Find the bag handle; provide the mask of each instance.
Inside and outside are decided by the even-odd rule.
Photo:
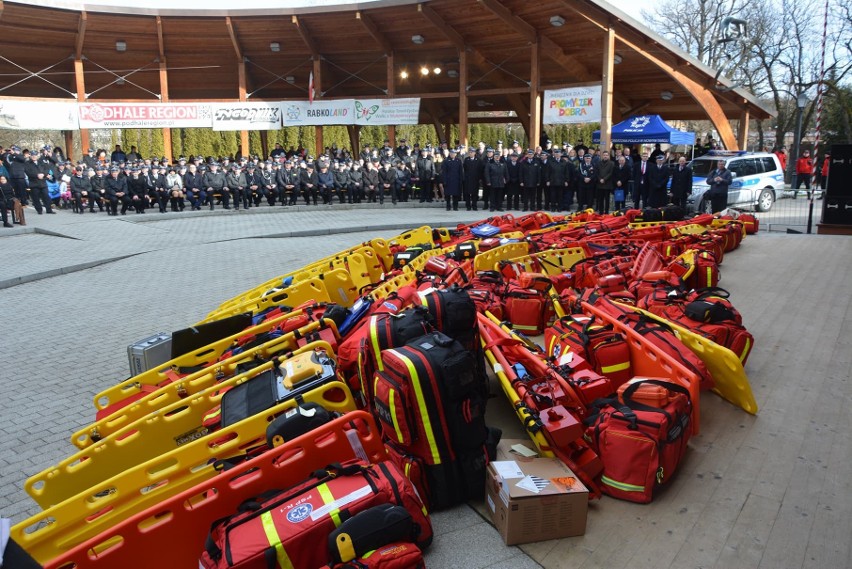
[[[682,386],[670,382],[659,380],[649,379],[634,382],[628,385],[627,389],[622,393],[622,399],[625,405],[633,410],[637,410],[664,414],[671,424],[672,420],[671,415],[663,409],[644,404],[633,400],[632,396],[639,388],[643,384],[657,385],[671,391],[685,395],[691,407],[691,397],[688,390]]]

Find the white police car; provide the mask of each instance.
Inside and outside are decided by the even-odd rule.
[[[712,213],[710,199],[703,196],[709,188],[707,178],[712,170],[716,168],[718,160],[725,160],[727,169],[733,174],[733,181],[729,188],[727,205],[738,207],[753,207],[760,212],[770,210],[776,198],[776,192],[784,190],[784,174],[777,156],[771,153],[757,153],[742,151],[712,151],[689,162],[693,172],[693,186],[691,195],[687,197],[686,210]]]

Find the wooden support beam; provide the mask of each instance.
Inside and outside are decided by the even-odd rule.
[[[156,21],[158,41],[159,65],[160,100],[163,102],[169,101],[168,69],[165,48],[162,20],[160,16],[156,16]],[[162,130],[164,149],[164,156],[171,162],[173,161],[172,138],[172,132],[170,127],[164,127]]]
[[[240,101],[243,102],[247,100],[247,75],[245,61],[242,50],[234,29],[230,16],[225,16],[225,23],[234,49],[238,64],[238,96]],[[249,142],[249,134],[247,130],[242,130],[240,133],[240,143],[242,154],[246,156],[250,155]]]
[[[225,23],[238,61],[243,61],[243,55],[238,41],[236,36],[230,16],[225,16]]]
[[[0,0],[0,18],[2,18],[3,11],[4,5],[3,0]]]
[[[75,45],[75,59],[81,59],[83,54],[83,48],[85,40],[87,21],[87,12],[81,10],[78,21],[78,27]]]
[[[622,113],[626,117],[630,117],[631,115],[638,114],[650,105],[653,101],[647,99],[642,101],[637,102],[635,106],[629,108]]]
[[[74,75],[77,97],[77,102],[86,102],[85,80],[83,62],[82,58],[76,58],[74,61]],[[80,129],[81,146],[81,150],[84,154],[90,144],[89,131],[88,129]],[[70,160],[71,154],[71,150],[66,147],[66,155]]]
[[[393,97],[396,95],[395,82],[395,55],[392,50],[387,56],[386,61],[386,70],[387,92],[388,97]],[[395,138],[396,138],[395,125],[387,125],[387,137],[392,148],[396,145]]]
[[[501,3],[494,0],[478,0],[479,3],[501,19],[515,31],[519,32],[524,37],[531,43],[538,43],[538,32],[533,26],[521,18],[515,15],[506,7]]]
[[[540,56],[541,44],[536,42],[531,45],[530,67],[531,71],[529,125],[526,130],[531,146],[538,145],[541,136],[542,120],[542,95],[540,89]]]
[[[417,10],[433,24],[459,51],[466,51],[466,43],[463,37],[429,6],[420,2],[417,6]]]
[[[356,11],[356,19],[360,20],[365,29],[382,49],[385,55],[389,54],[394,50],[390,42],[384,34],[383,35],[376,25],[367,15],[360,11]]]
[[[434,101],[435,100],[428,100],[423,103],[435,129],[436,137],[440,140],[444,134],[444,126],[440,119],[440,114]]]
[[[738,123],[738,131],[737,136],[739,148],[743,150],[747,149],[748,138],[749,132],[750,114],[748,109],[744,109],[741,114]]]
[[[739,150],[738,145],[729,121],[719,102],[712,91],[684,74],[652,53],[635,44],[617,33],[618,40],[657,66],[671,77],[684,88],[697,103],[704,109],[717,131],[724,147],[729,150]]]
[[[61,132],[63,132],[65,144],[65,154],[67,159],[70,160],[72,159],[74,151],[73,146],[73,130],[66,130]],[[81,150],[85,153],[85,147]]]
[[[321,59],[319,55],[313,58],[313,75],[314,89],[315,93],[314,98],[321,98],[322,94],[322,72]],[[315,156],[319,157],[324,150],[323,131],[323,126],[315,126]],[[295,21],[296,16],[293,16]]]
[[[259,133],[261,144],[261,158],[265,160],[265,159],[269,157],[268,142],[268,132],[262,129]]]
[[[309,30],[305,27],[304,22],[300,20],[298,16],[293,15],[291,19],[292,23],[295,25],[299,35],[309,50],[312,56],[315,60],[320,57],[320,53],[315,43]]]
[[[614,56],[615,42],[615,31],[610,27],[606,32],[604,41],[601,98],[601,129],[600,148],[607,151],[611,146],[612,113],[613,103]]]
[[[481,89],[474,89],[466,91],[469,97],[481,97],[514,94],[525,94],[530,91],[530,87],[524,87],[510,88]]]
[[[468,96],[467,92],[468,72],[467,54],[465,50],[459,50],[459,97],[458,101],[459,127],[459,140],[461,145],[468,146],[469,142],[468,127]]]

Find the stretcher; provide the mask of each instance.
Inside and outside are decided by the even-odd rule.
[[[44,509],[53,506],[129,468],[162,455],[195,440],[218,441],[217,431],[204,426],[208,413],[218,407],[226,390],[274,369],[292,357],[292,352],[225,380],[192,396],[171,404],[126,425],[96,443],[75,453],[57,464],[26,480],[24,490]],[[349,407],[352,398],[348,390],[341,389],[335,392],[324,392],[324,398],[320,403],[331,411],[346,411]],[[323,342],[311,348],[328,348]],[[346,384],[335,381],[341,388]],[[333,396],[337,400],[326,400]]]
[[[355,411],[333,421],[322,427],[266,452],[160,502],[117,523],[100,534],[49,559],[39,559],[47,569],[100,569],[134,569],[152,566],[152,554],[158,560],[154,564],[177,568],[197,567],[198,559],[211,525],[215,520],[233,514],[242,502],[273,488],[286,488],[297,484],[309,477],[312,472],[328,465],[330,456],[341,462],[357,457],[374,464],[387,459],[379,431],[370,415],[362,411]],[[20,543],[27,549],[28,542],[25,534]]]
[[[562,274],[569,271],[576,263],[586,258],[586,253],[583,247],[574,247],[548,250],[513,259],[512,262],[522,264],[527,272],[541,272],[549,276],[554,276]]]
[[[290,399],[267,411],[215,432],[212,445],[209,436],[198,439],[153,459],[121,471],[111,478],[82,491],[17,525],[13,531],[16,540],[20,538],[25,540],[28,553],[38,559],[51,559],[122,521],[216,475],[230,459],[242,457],[256,448],[265,449],[267,427],[273,418],[300,404],[294,399]],[[347,386],[338,381],[315,388],[302,395],[303,402],[315,402],[340,413],[356,411],[355,403]],[[36,528],[27,533],[26,528]]]
[[[240,365],[250,362],[257,358],[267,359],[293,351],[297,348],[302,338],[320,330],[330,329],[338,339],[335,323],[327,318],[317,322],[311,322],[293,331],[200,369],[183,377],[172,376],[174,368],[152,370],[106,390],[95,396],[95,406],[100,409],[117,408],[114,412],[75,432],[71,437],[72,444],[82,449],[114,433],[128,424],[162,408],[191,396],[220,383],[223,379],[235,375]],[[127,405],[119,406],[124,401],[128,401]]]
[[[474,260],[474,271],[483,271],[498,270],[498,263],[503,260],[512,260],[529,254],[529,244],[525,242],[510,243],[496,247],[485,252],[477,254]]]

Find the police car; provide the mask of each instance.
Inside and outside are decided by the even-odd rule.
[[[716,168],[718,160],[724,160],[727,168],[733,174],[733,181],[729,188],[727,205],[739,207],[752,207],[761,212],[770,210],[776,198],[776,193],[784,190],[784,174],[777,156],[771,153],[758,153],[742,151],[712,151],[689,162],[693,172],[693,187],[691,195],[687,197],[686,210],[712,213],[710,199],[704,197],[709,188],[707,178],[712,170]]]

